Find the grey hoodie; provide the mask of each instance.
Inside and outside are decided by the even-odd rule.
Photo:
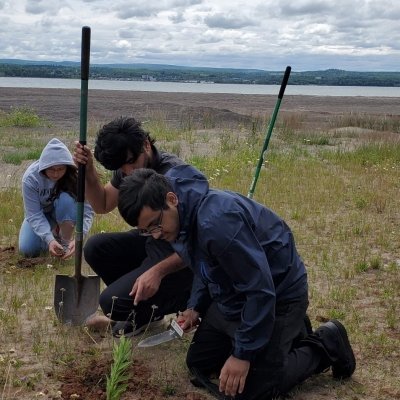
[[[22,179],[22,190],[24,205],[25,218],[38,236],[48,244],[55,239],[49,223],[44,213],[50,213],[53,209],[53,202],[49,200],[56,184],[52,181],[43,173],[45,169],[57,165],[75,165],[68,149],[59,139],[53,138],[47,144],[43,150],[39,159],[29,166],[25,172]],[[85,201],[84,210],[83,234],[87,234],[92,224],[94,212],[89,204]]]

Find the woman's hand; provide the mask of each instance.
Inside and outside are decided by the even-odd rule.
[[[67,247],[63,247],[57,240],[53,239],[49,244],[49,253],[54,256],[60,258],[64,260],[71,258],[74,254],[75,252],[75,240],[71,240],[69,243]]]
[[[63,247],[57,240],[53,239],[49,244],[49,253],[54,256],[57,257],[62,257],[64,254],[64,249]]]
[[[74,239],[70,241],[67,248],[65,250],[64,254],[61,258],[64,260],[71,258],[74,255],[75,251],[75,241]]]

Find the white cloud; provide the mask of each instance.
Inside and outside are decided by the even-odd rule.
[[[137,62],[220,67],[243,67],[281,70],[289,63],[297,70],[309,70],[329,68],[339,68],[353,70],[398,70],[400,58],[400,32],[397,25],[400,15],[400,3],[394,0],[340,0],[329,2],[322,0],[251,0],[149,0],[140,3],[129,0],[0,0],[1,57],[60,61],[64,60],[79,61],[80,51],[81,27],[87,25],[92,28],[91,63],[130,63]]]
[[[210,15],[203,19],[207,26],[211,28],[232,29],[238,29],[253,25],[254,23],[253,21],[247,18],[241,16],[233,15],[226,15],[222,13]]]

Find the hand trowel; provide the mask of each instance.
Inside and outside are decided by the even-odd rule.
[[[138,343],[138,347],[150,347],[158,345],[175,339],[179,339],[183,337],[184,332],[180,325],[183,324],[184,321],[177,322],[176,320],[172,320],[170,326],[168,330],[158,334],[151,336],[147,337]]]

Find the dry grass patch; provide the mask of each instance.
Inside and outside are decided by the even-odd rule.
[[[400,144],[395,122],[380,125],[392,130],[378,130],[368,117],[369,128],[362,120],[365,116],[338,121],[328,129],[310,130],[304,126],[309,115],[294,112],[284,114],[274,133],[255,193],[256,200],[269,206],[284,218],[293,229],[299,250],[308,268],[310,299],[310,316],[315,327],[328,318],[338,318],[346,324],[357,359],[357,370],[349,382],[333,382],[329,373],[311,379],[293,392],[292,400],[341,399],[345,400],[400,399],[400,385],[398,377],[400,338],[400,216],[398,203],[400,184]],[[28,160],[21,160],[19,171],[3,160],[1,171],[12,171],[10,181],[15,183],[0,191],[1,210],[0,243],[0,335],[2,339],[0,350],[0,386],[2,399],[69,398],[75,394],[90,400],[88,389],[66,386],[72,382],[80,382],[96,389],[94,396],[101,399],[104,393],[102,376],[110,368],[113,339],[107,334],[93,334],[81,328],[59,325],[53,307],[54,275],[72,273],[73,262],[61,263],[47,257],[39,260],[38,264],[26,262],[15,252],[23,211],[18,182]],[[216,114],[204,109],[202,124],[182,127],[177,119],[171,126],[157,115],[145,124],[148,129],[155,132],[161,146],[176,152],[206,173],[212,186],[234,190],[247,194],[264,137],[267,120],[264,116],[255,121],[254,112],[245,123],[232,121],[225,127],[222,120],[214,120]],[[129,398],[138,398],[137,389],[143,398],[210,399],[207,393],[191,388],[184,360],[188,341],[176,341],[147,352],[134,348],[133,364],[141,367],[133,371],[141,379],[129,387]],[[66,141],[72,150],[76,133],[33,128],[0,128],[1,146],[0,156],[25,149],[40,149],[50,137],[56,136]],[[91,233],[129,229],[115,211],[106,215],[96,216]],[[93,120],[90,125],[90,145],[100,124]],[[102,171],[104,182],[110,177],[107,171]],[[88,267],[84,266],[84,274],[90,273]],[[151,395],[148,388],[155,388]]]

